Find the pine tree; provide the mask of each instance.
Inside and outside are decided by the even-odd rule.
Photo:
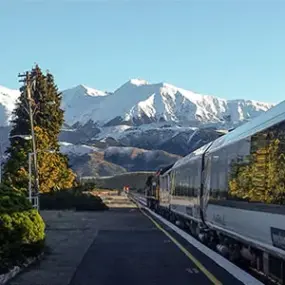
[[[34,119],[35,121],[35,126],[39,126],[39,127],[47,132],[51,143],[50,147],[54,149],[59,149],[58,141],[58,137],[60,132],[61,127],[64,122],[64,111],[60,108],[61,100],[61,95],[58,91],[58,89],[55,84],[52,74],[48,72],[46,76],[44,76],[38,66],[32,71],[32,76],[39,78],[36,82],[34,93],[34,99],[38,105]]]
[[[59,146],[58,137],[64,121],[64,111],[60,108],[61,102],[61,95],[58,91],[51,73],[43,74],[39,66],[35,66],[31,72],[31,78],[33,78],[32,93],[32,108],[34,111],[34,124],[36,135],[36,145],[38,153],[38,163],[40,190],[46,192],[53,189],[66,188],[70,188],[75,180],[75,176],[72,171],[68,168],[68,160],[66,156],[59,153]],[[16,189],[26,189],[28,184],[28,153],[33,151],[31,141],[25,141],[23,138],[15,137],[10,139],[10,146],[7,151],[9,158],[4,168],[4,181]],[[19,100],[13,113],[14,117],[13,123],[13,127],[10,134],[11,137],[19,134],[30,135],[31,133],[29,117],[27,112],[26,89],[26,84],[20,89],[21,93]],[[53,154],[45,152],[45,150],[51,150],[55,152]]]

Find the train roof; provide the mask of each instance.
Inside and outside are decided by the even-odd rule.
[[[209,149],[209,152],[211,152],[221,148],[226,147],[225,146],[246,138],[252,135],[268,128],[285,120],[285,101],[284,101],[262,114],[248,122],[238,127],[232,131],[216,139],[213,143]]]
[[[210,142],[192,152],[186,156],[180,159],[173,165],[172,169],[178,168],[186,164],[191,160],[194,160],[201,157],[210,146],[213,142]]]
[[[165,167],[160,170],[160,175],[162,175],[166,173],[169,169],[171,169],[174,164],[173,162],[172,164]]]
[[[196,159],[202,156],[205,151],[213,152],[225,146],[246,138],[256,133],[266,129],[285,120],[285,101],[283,101],[277,105],[266,112],[262,114],[248,122],[238,127],[232,131],[224,135],[192,152],[186,156],[180,159],[170,168],[167,170],[178,168],[186,164],[191,160]]]

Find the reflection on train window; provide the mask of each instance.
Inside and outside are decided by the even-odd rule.
[[[259,133],[255,134],[251,137],[230,145],[211,154],[212,161],[211,172],[210,193],[212,200],[234,200],[270,204],[285,204],[285,121],[278,124]]]
[[[200,187],[201,165],[201,160],[196,159],[198,160],[191,161],[191,160],[187,163],[175,171],[174,188],[175,186],[174,192],[174,196],[187,197],[197,197],[199,194]]]

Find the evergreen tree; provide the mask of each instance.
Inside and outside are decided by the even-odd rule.
[[[46,76],[43,75],[38,65],[32,72],[32,76],[40,79],[35,81],[36,83],[34,87],[33,97],[37,105],[36,112],[34,118],[35,122],[35,126],[39,126],[43,130],[47,131],[50,141],[50,147],[57,150],[59,149],[58,138],[61,128],[64,122],[64,111],[60,108],[61,102],[61,95],[58,91],[58,89],[55,84],[53,76],[48,72]]]
[[[54,77],[48,72],[45,76],[37,65],[31,70],[32,86],[32,105],[35,131],[36,135],[36,146],[38,153],[38,163],[40,190],[46,192],[55,189],[71,187],[75,180],[75,176],[72,171],[68,168],[68,161],[67,156],[58,153],[59,149],[58,137],[60,132],[61,127],[64,121],[64,111],[60,108],[61,100],[61,96],[54,82]],[[22,138],[11,136],[24,135],[30,135],[31,131],[29,117],[27,110],[26,91],[26,84],[20,89],[21,94],[13,114],[13,127],[10,134],[10,146],[7,151],[9,158],[4,167],[4,181],[15,188],[20,190],[27,188],[28,182],[28,153],[33,151],[31,141],[27,141]],[[44,150],[51,150],[55,152],[54,154],[44,152]]]

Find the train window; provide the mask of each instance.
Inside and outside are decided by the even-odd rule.
[[[199,193],[200,187],[200,177],[199,177],[201,169],[201,161],[197,160],[193,161],[189,161],[188,164],[184,165],[180,168],[175,171],[175,190],[174,195],[176,196],[187,197],[197,197]]]
[[[215,200],[219,200],[223,199],[227,196],[228,188],[228,169],[227,162],[228,160],[227,153],[226,149],[221,149],[211,155],[211,173],[210,171],[211,178],[209,181],[209,185],[211,190],[210,195],[211,199]]]
[[[227,199],[259,203],[272,204],[285,204],[285,121],[256,134],[245,140],[238,142],[235,146],[231,146],[227,149],[230,159],[227,164],[229,169],[228,172],[228,187],[229,189]]]
[[[233,198],[237,198],[249,202],[256,202],[268,204],[285,204],[285,189],[284,185],[285,179],[285,122],[282,122],[274,126],[252,136],[250,142],[250,151],[246,157],[241,157],[237,160],[232,162],[231,169],[231,176],[229,180],[230,189],[229,193]]]
[[[207,187],[211,188],[210,195],[211,199],[216,201],[232,199],[231,195],[229,195],[230,189],[230,183],[229,179],[231,174],[236,170],[232,168],[232,161],[237,161],[241,157],[244,162],[244,158],[248,155],[250,147],[249,143],[247,148],[241,145],[245,143],[243,141],[236,144],[230,145],[225,148],[219,150],[211,155],[211,159],[209,160],[210,164],[209,165],[211,170],[210,174],[210,178]]]

